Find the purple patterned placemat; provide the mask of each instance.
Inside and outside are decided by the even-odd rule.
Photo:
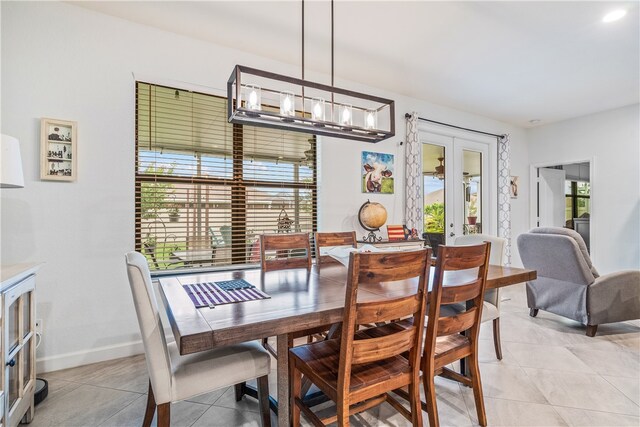
[[[253,286],[249,288],[229,290],[225,291],[213,282],[202,282],[182,285],[183,287],[194,304],[196,308],[209,307],[231,303],[242,302],[270,298],[270,296]]]

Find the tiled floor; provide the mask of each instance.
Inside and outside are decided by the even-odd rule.
[[[536,319],[528,317],[524,288],[523,284],[502,290],[502,324],[503,361],[495,360],[490,323],[485,324],[481,332],[480,361],[487,416],[490,426],[640,426],[640,321],[636,321],[600,326],[596,338],[586,338],[584,328],[576,323],[541,311]],[[144,412],[148,379],[143,355],[39,375],[49,381],[49,397],[37,407],[33,426],[140,426]],[[259,426],[257,403],[249,397],[235,403],[232,387],[172,405],[172,426]],[[441,425],[469,426],[477,424],[472,390],[439,377],[436,382]],[[387,404],[352,418],[352,424],[362,426],[404,426],[409,424]],[[271,392],[275,394],[275,371],[272,371]]]

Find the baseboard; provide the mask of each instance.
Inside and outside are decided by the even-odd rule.
[[[60,370],[104,361],[119,358],[131,356],[144,353],[144,348],[141,340],[131,342],[89,349],[89,350],[67,353],[53,356],[40,358],[36,360],[36,373],[42,373]]]

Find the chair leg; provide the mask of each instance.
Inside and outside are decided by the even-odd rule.
[[[597,331],[598,325],[587,325],[586,334],[586,335],[590,337],[594,337],[595,336]]]
[[[142,426],[145,427],[150,427],[155,413],[156,407],[155,400],[150,380],[149,382],[148,395],[146,409]]]
[[[269,388],[268,377],[267,375],[257,378],[258,392],[258,397],[260,409],[261,418],[262,422],[262,427],[271,427],[271,421],[269,401]]]
[[[502,360],[501,342],[500,337],[500,326],[499,317],[495,319],[493,319],[493,333],[494,345],[496,356],[498,360]]]
[[[429,422],[429,427],[439,427],[439,422],[437,410],[437,406],[435,388],[434,376],[433,372],[423,372],[423,384],[425,392],[425,399],[426,403]]]
[[[168,403],[161,404],[157,406],[157,416],[158,414],[157,423],[157,427],[170,427],[170,408],[171,402],[166,402]]]
[[[412,426],[423,427],[422,411],[419,388],[420,384],[419,378],[416,378],[416,381],[413,381],[409,386],[409,398],[412,422]]]
[[[338,427],[349,427],[350,423],[349,422],[349,405],[348,400],[343,400],[338,402],[337,403],[337,423]]]
[[[245,393],[245,388],[244,388],[246,384],[245,382],[241,382],[243,383],[235,384],[234,387],[235,401],[238,402],[241,400]]]
[[[290,405],[291,417],[291,425],[294,427],[300,427],[300,409],[296,403],[296,398],[304,399],[301,393],[302,374],[297,368],[296,370],[295,364],[290,362],[289,374],[290,384],[290,397],[291,401]]]
[[[468,358],[468,362],[472,383],[472,385],[479,424],[484,427],[487,427],[487,422],[485,409],[483,395],[482,386],[480,376],[477,354],[473,354],[472,356]]]
[[[539,310],[534,308],[531,308],[530,311],[529,315],[532,317],[536,317],[538,313]]]

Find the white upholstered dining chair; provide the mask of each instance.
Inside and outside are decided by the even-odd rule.
[[[497,359],[502,360],[502,355],[500,337],[500,300],[499,289],[486,289],[484,300],[485,301],[482,313],[482,323],[493,320],[493,332],[494,346]],[[455,239],[454,245],[458,246],[465,245],[476,245],[486,241],[491,242],[491,249],[489,263],[493,265],[503,265],[503,256],[506,243],[506,239],[499,237],[482,234],[469,234],[471,235],[460,236]]]
[[[270,355],[257,341],[238,344],[202,352],[181,356],[175,343],[167,343],[162,324],[146,258],[138,252],[130,252],[125,255],[128,275],[144,347],[149,378],[149,388],[146,411],[143,426],[150,426],[157,407],[157,427],[170,426],[170,403],[182,400],[201,394],[257,378],[259,399],[263,426],[270,426],[268,375],[270,368]]]

